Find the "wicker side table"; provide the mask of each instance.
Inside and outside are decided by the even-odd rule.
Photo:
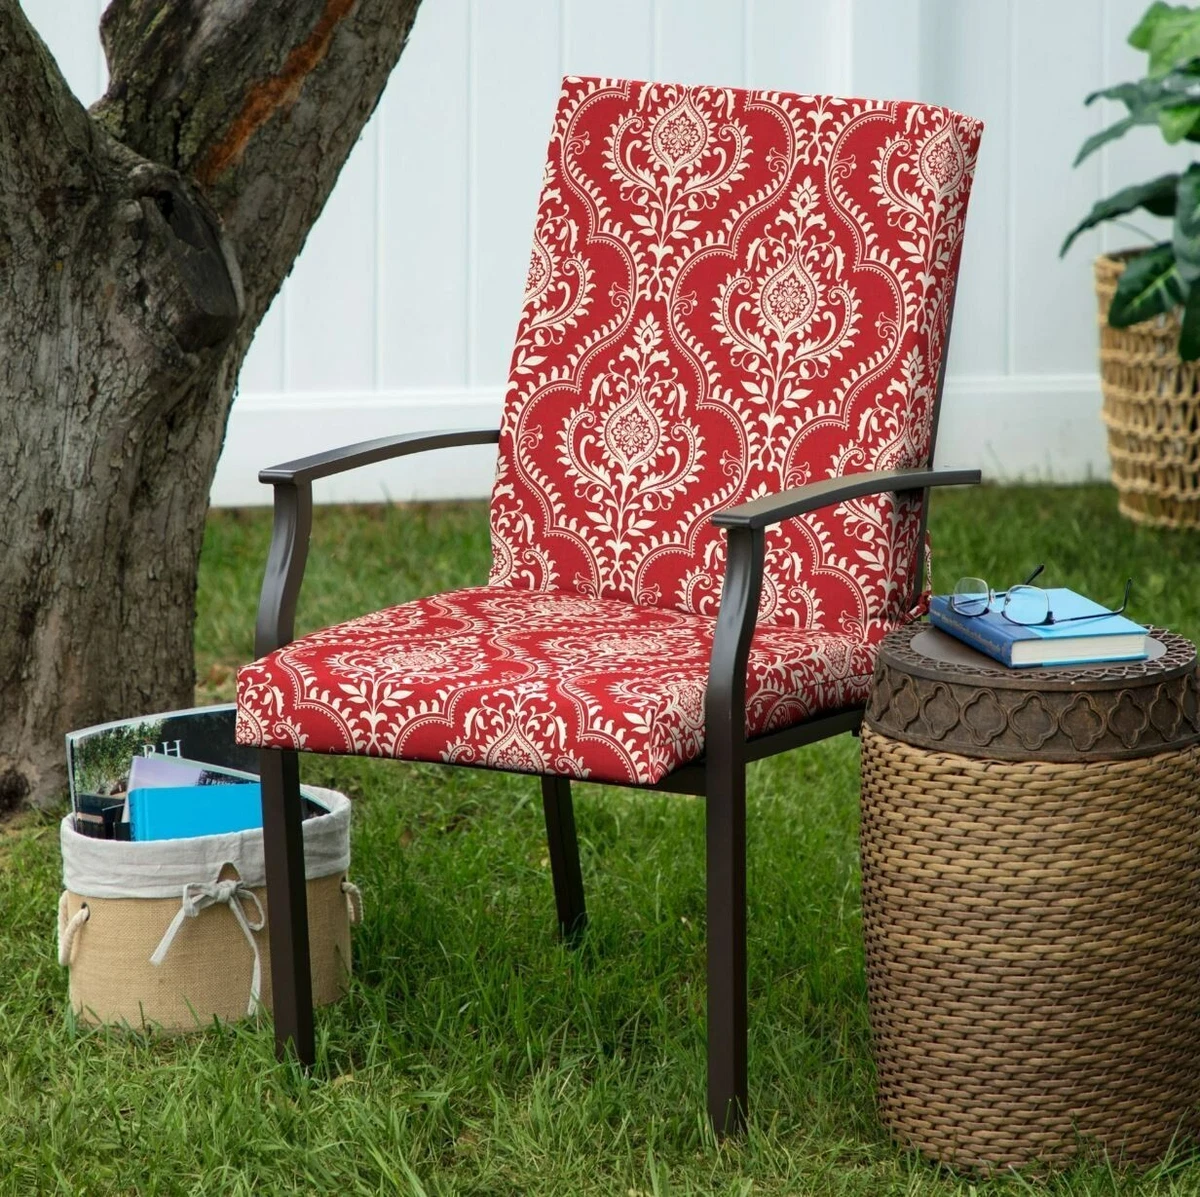
[[[1154,656],[1144,662],[1014,671],[1006,669],[934,630],[916,624],[889,635],[881,650],[862,734],[862,856],[864,931],[880,1117],[898,1139],[945,1163],[984,1170],[1067,1161],[1089,1139],[1113,1154],[1139,1160],[1160,1156],[1179,1132],[1189,1133],[1200,1095],[1200,723],[1195,648],[1181,637],[1154,629]]]

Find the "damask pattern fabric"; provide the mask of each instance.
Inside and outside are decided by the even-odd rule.
[[[973,119],[930,105],[568,77],[557,107],[501,430],[499,469],[492,500],[493,585],[579,593],[712,615],[719,606],[725,539],[708,521],[713,512],[745,500],[837,475],[928,464],[934,399],[981,125]],[[770,531],[760,621],[879,640],[911,601],[920,502],[881,495],[798,519]]]
[[[478,587],[403,604],[305,637],[238,672],[238,742],[330,753],[396,757],[649,785],[703,751],[704,705],[714,620],[706,616],[572,594]],[[813,713],[863,703],[874,663],[874,648],[843,636],[772,626],[758,629],[748,667],[746,728],[749,735],[791,725]]]
[[[488,586],[409,603],[304,638],[239,671],[239,743],[313,751],[382,755],[647,784],[701,754],[708,661],[725,564],[725,537],[709,521],[714,512],[752,498],[838,475],[928,465],[935,398],[981,125],[969,117],[928,105],[568,77],[557,108],[504,409],[491,511],[493,565]],[[920,532],[920,502],[881,496],[852,501],[769,530],[762,601],[747,679],[747,733],[756,734],[864,700],[878,642],[910,608]]]

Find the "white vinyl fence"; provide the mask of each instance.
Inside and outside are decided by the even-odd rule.
[[[285,287],[260,328],[241,377],[212,499],[222,506],[269,501],[255,477],[265,454],[282,460],[351,440],[424,428],[484,425],[497,419],[521,295],[544,150],[561,74],[584,73],[927,100],[957,107],[986,121],[963,261],[938,458],[940,466],[979,464],[989,478],[1078,480],[1107,474],[1099,404],[1091,257],[1101,249],[1139,243],[1155,221],[1087,235],[1063,262],[1056,256],[1063,236],[1098,197],[1186,160],[1186,150],[1165,148],[1154,127],[1138,129],[1073,171],[1071,164],[1082,139],[1118,114],[1112,104],[1082,105],[1089,90],[1141,74],[1144,58],[1124,43],[1147,0],[424,0],[409,46]],[[464,450],[382,466],[324,483],[318,499],[363,500],[484,495],[489,490],[491,452]],[[97,32],[100,0],[21,0],[79,95],[88,103],[103,91],[105,73]]]

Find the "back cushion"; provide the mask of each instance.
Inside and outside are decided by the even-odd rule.
[[[932,105],[567,77],[555,115],[503,417],[492,509],[493,586],[559,590],[715,615],[724,571],[725,537],[709,523],[712,512],[754,497],[842,474],[925,465],[929,462],[934,403],[981,123]],[[770,530],[760,621],[878,639],[910,603],[920,525],[920,500],[859,499]]]

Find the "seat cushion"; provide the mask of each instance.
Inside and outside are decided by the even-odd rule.
[[[239,744],[462,764],[630,784],[652,784],[702,753],[708,665],[715,620],[703,615],[560,592],[513,590],[489,586],[456,591],[396,606],[304,637],[238,671],[237,737]],[[758,630],[751,646],[747,681],[747,734],[783,728],[815,714],[865,702],[876,646],[834,633],[767,626]]]

